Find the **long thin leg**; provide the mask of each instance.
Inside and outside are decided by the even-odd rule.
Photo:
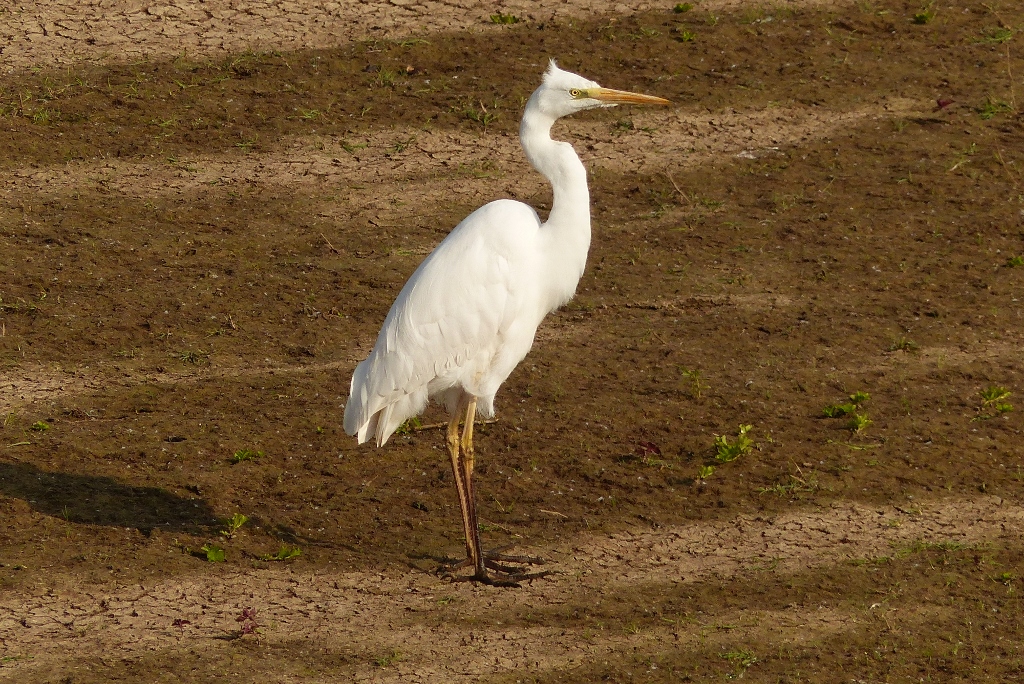
[[[464,424],[461,442],[461,462],[463,478],[466,488],[468,504],[467,537],[467,544],[470,550],[469,557],[475,569],[475,577],[479,579],[487,579],[487,573],[485,568],[479,533],[479,528],[475,502],[475,494],[472,479],[474,465],[473,432],[473,425],[475,417],[476,399],[472,397],[466,404]]]
[[[447,431],[447,442],[464,525],[464,530],[466,541],[467,557],[472,558],[472,549],[471,545],[472,533],[476,528],[470,526],[470,497],[464,477],[464,472],[459,453],[460,448],[459,435],[459,413],[457,410],[450,419]]]
[[[550,574],[546,571],[527,574],[521,567],[508,566],[502,563],[533,564],[543,563],[542,559],[525,556],[508,556],[498,553],[486,553],[482,551],[475,501],[475,495],[472,477],[474,468],[473,430],[476,406],[476,398],[469,398],[450,418],[447,429],[447,442],[461,507],[466,541],[467,560],[449,566],[449,573],[471,565],[475,571],[472,576],[447,575],[454,581],[473,580],[500,586],[519,586],[518,581],[540,578]],[[460,440],[459,429],[459,419],[464,407],[464,423]],[[488,567],[498,573],[498,578],[492,578],[488,572]]]

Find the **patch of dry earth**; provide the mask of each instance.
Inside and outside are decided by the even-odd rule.
[[[208,0],[202,3],[159,0],[51,0],[47,2],[21,3],[0,10],[0,55],[8,71],[43,64],[62,64],[91,60],[125,60],[182,54],[213,56],[246,50],[290,50],[329,47],[352,41],[370,39],[394,39],[437,32],[473,29],[497,31],[503,29],[489,20],[497,10],[539,22],[614,12],[620,15],[664,7],[663,3],[634,0],[541,0],[537,1],[511,0],[498,5],[477,0],[362,0],[358,2],[337,2],[330,0]],[[701,9],[715,12],[732,10],[750,3],[741,0],[712,0],[701,3]],[[784,5],[794,8],[834,4],[825,0],[790,0]]]
[[[315,649],[370,654],[402,653],[401,659],[386,671],[374,667],[369,656],[351,672],[355,680],[394,681],[471,681],[474,677],[504,672],[569,669],[642,643],[697,639],[702,625],[671,625],[634,634],[602,632],[587,640],[565,638],[564,627],[463,624],[458,615],[500,614],[521,606],[554,607],[585,596],[614,597],[617,588],[722,581],[757,568],[789,574],[852,559],[883,556],[916,542],[972,544],[1004,538],[1019,544],[1024,524],[1024,507],[990,496],[969,500],[936,500],[900,507],[872,508],[849,502],[835,502],[829,508],[797,510],[768,520],[746,515],[727,521],[582,539],[571,548],[544,549],[560,574],[513,591],[469,584],[447,584],[428,573],[391,574],[306,572],[281,567],[174,578],[135,585],[88,585],[68,574],[56,586],[75,587],[58,593],[40,586],[30,594],[8,595],[0,599],[0,640],[17,659],[4,665],[5,674],[27,677],[65,667],[82,654],[102,652],[113,658],[135,658],[151,650],[212,651],[225,647],[222,639],[237,632],[236,616],[247,606],[257,606],[268,645],[303,640]],[[843,630],[858,615],[798,608],[785,614],[745,609],[733,616],[741,629],[769,631],[775,639],[790,640]],[[178,618],[190,621],[182,636],[171,624]]]

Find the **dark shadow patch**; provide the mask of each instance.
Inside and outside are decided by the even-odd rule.
[[[156,529],[202,534],[218,524],[216,516],[204,500],[183,498],[157,487],[138,487],[125,484],[108,477],[44,471],[28,463],[1,463],[0,468],[0,494],[24,500],[36,511],[76,523],[135,528],[147,534]]]

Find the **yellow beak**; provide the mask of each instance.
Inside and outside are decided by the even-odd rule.
[[[587,97],[609,104],[645,104],[668,105],[672,103],[668,100],[658,97],[641,94],[625,91],[616,90],[605,88],[594,88],[587,91]]]

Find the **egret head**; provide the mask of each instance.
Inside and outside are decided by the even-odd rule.
[[[531,98],[539,109],[555,119],[580,111],[601,107],[610,107],[619,104],[671,104],[667,99],[605,88],[595,82],[576,74],[560,69],[552,59],[544,75],[542,84]]]

